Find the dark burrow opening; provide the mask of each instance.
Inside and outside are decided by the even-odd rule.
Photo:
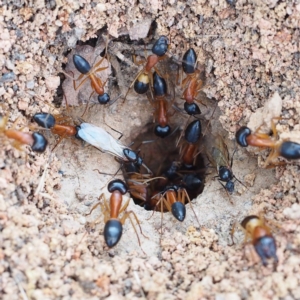
[[[176,197],[176,201],[186,204],[194,199],[203,192],[206,172],[203,154],[197,152],[192,165],[186,165],[183,161],[183,154],[186,141],[180,130],[176,130],[169,136],[165,138],[154,138],[153,129],[153,124],[150,123],[144,127],[143,131],[139,133],[133,141],[132,149],[138,152],[146,167],[137,165],[132,163],[124,163],[122,168],[125,179],[129,187],[130,194],[136,204],[142,206],[147,210],[153,210],[166,212],[170,211],[171,205],[168,208],[168,202],[172,204],[170,190]],[[195,146],[198,149],[201,137]]]

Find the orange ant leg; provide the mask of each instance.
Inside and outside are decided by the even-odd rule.
[[[181,192],[179,193],[183,193],[182,194],[179,199],[180,199],[180,203],[181,201],[184,205],[185,203],[184,199],[185,197],[187,198],[191,208],[193,212],[199,226],[200,229],[201,227],[201,226],[198,218],[195,212],[189,196],[186,190],[184,189],[183,189],[179,191]]]
[[[130,85],[128,89],[126,94],[125,95],[124,99],[122,103],[124,103],[126,99],[129,92],[133,86],[138,77],[144,72],[144,67],[136,76]]]

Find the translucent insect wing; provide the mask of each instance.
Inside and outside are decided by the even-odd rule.
[[[118,158],[126,159],[124,155],[123,151],[126,147],[119,142],[119,141],[114,138],[106,131],[102,128],[88,123],[82,123],[79,130],[78,131],[78,136],[83,140],[92,145],[98,149],[104,152],[108,152],[115,156],[120,157]]]

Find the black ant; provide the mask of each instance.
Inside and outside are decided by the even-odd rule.
[[[206,151],[208,158],[210,162],[217,170],[220,184],[224,187],[227,192],[231,194],[234,190],[234,184],[233,179],[235,179],[242,184],[242,182],[236,178],[232,171],[233,161],[233,157],[236,149],[232,155],[231,160],[229,158],[229,154],[227,146],[221,136],[217,135],[212,137],[213,143],[212,147]],[[221,182],[225,182],[225,186],[223,183]]]

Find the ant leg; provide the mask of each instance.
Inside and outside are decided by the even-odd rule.
[[[224,184],[218,179],[219,183],[221,184],[225,191],[228,197],[231,204],[233,204],[231,197],[226,188]]]
[[[104,122],[106,125],[107,126],[112,130],[120,134],[119,138],[117,139],[119,140],[123,137],[123,133],[122,133],[119,131],[113,128],[109,125],[106,123],[105,118],[105,113],[103,117]]]
[[[140,222],[138,218],[134,212],[133,211],[129,211],[128,213],[127,211],[127,214],[130,220],[131,220],[130,215],[131,214],[133,215],[135,219],[137,224],[138,224],[140,231],[140,232],[145,238],[149,239],[150,238],[145,235],[144,234],[140,225]],[[133,224],[132,220],[131,223]]]
[[[213,119],[214,114],[218,105],[218,103],[216,103],[215,108],[214,106],[213,112],[209,120],[209,122],[208,122],[203,134],[203,138],[205,136],[208,130],[208,128],[210,124]]]
[[[95,92],[96,91],[92,91],[92,93],[90,95],[85,108],[84,112],[81,116],[81,118],[84,116],[88,108],[90,101],[91,98]]]
[[[128,89],[126,94],[125,95],[125,99],[124,97],[123,103],[124,103],[130,90],[139,76],[141,75],[144,70],[144,67],[137,75],[130,85]]]
[[[176,146],[174,147],[178,147],[180,141],[184,133],[186,128],[191,116],[189,116],[184,126],[185,129],[183,130],[182,131],[177,141],[176,142]]]
[[[187,198],[191,208],[193,212],[199,226],[200,229],[201,227],[201,226],[198,218],[195,212],[189,196],[186,190],[184,189],[180,192],[183,193],[182,197],[184,200],[184,196]],[[185,200],[184,202],[181,203],[185,204]]]
[[[107,69],[108,69],[108,67],[102,67],[97,69],[93,72],[96,73],[100,72]]]
[[[131,212],[126,212],[122,218],[121,222],[123,225],[127,217],[128,219],[129,217],[130,222],[133,227],[138,240],[139,245],[145,255],[146,255],[146,254],[142,248],[141,245],[140,239],[138,233],[134,224],[131,217],[130,216],[131,213],[133,213],[136,219],[138,222],[138,220],[135,214],[134,213],[135,212],[129,211]],[[143,235],[144,237],[144,234],[142,232],[141,227],[139,223],[139,222],[137,223],[139,227],[141,232]]]
[[[155,67],[153,67],[155,71],[158,75],[160,77],[165,78],[166,76],[161,74],[160,71],[157,71],[159,70]],[[153,86],[153,85],[152,84],[152,86]]]
[[[190,82],[193,76],[194,75],[189,74],[191,75],[189,75],[182,81],[182,85],[181,89],[184,89],[186,86],[187,88],[187,86]]]
[[[233,246],[235,244],[234,241],[234,236],[235,228],[237,224],[237,222],[234,222],[234,223],[231,230],[230,231],[230,235],[232,242],[233,243],[229,245],[228,243],[228,246]]]
[[[91,215],[94,210],[99,206],[100,206],[104,205],[100,202],[101,200],[104,196],[103,192],[99,197],[98,200],[99,202],[94,205],[91,210],[87,215],[86,213],[86,216]]]
[[[51,151],[53,152],[55,149],[66,136],[67,135],[62,135],[59,139],[55,146],[53,147]]]
[[[86,76],[86,78],[82,80],[80,84],[76,87],[76,81],[81,79],[85,74],[81,74],[78,78],[77,80],[73,80],[73,86],[75,91],[90,77]]]

